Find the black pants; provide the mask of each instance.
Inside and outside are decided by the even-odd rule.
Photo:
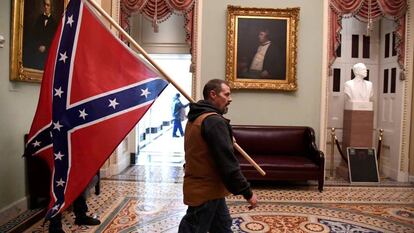
[[[88,210],[88,207],[86,201],[87,193],[90,187],[94,187],[99,180],[99,178],[96,174],[85,189],[72,204],[73,210],[74,213],[76,218],[80,218],[85,217]],[[49,231],[57,230],[61,230],[62,228],[62,222],[61,224],[62,217],[61,212],[54,217],[50,219]]]
[[[73,210],[76,218],[80,218],[86,216],[88,209],[86,201],[86,198],[83,192],[74,202],[73,205]],[[61,219],[62,221],[62,217],[61,212],[54,217],[50,219],[49,231],[50,230],[57,230],[62,229],[62,224]]]

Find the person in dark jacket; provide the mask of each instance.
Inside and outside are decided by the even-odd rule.
[[[185,109],[188,105],[189,104],[184,105],[180,100],[180,95],[178,92],[174,97],[172,106],[173,106],[172,110],[173,120],[173,131],[172,136],[175,137],[181,137],[177,135],[177,130],[179,131],[181,136],[184,136],[184,134],[182,126],[181,121],[183,121],[185,117]]]
[[[214,233],[231,232],[232,220],[224,198],[231,193],[235,195],[243,195],[252,208],[256,206],[257,202],[257,197],[252,191],[249,184],[241,173],[238,161],[234,154],[233,147],[233,137],[229,120],[225,119],[222,115],[226,113],[231,100],[231,94],[229,85],[224,80],[212,79],[204,86],[203,93],[204,100],[190,104],[190,110],[188,116],[188,121],[186,126],[184,142],[185,151],[184,182],[183,186],[184,202],[188,207],[186,214],[182,219],[179,226],[179,232],[204,233],[209,231]]]

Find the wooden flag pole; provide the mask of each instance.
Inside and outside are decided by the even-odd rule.
[[[240,153],[250,164],[254,166],[257,171],[263,176],[267,175],[266,174],[264,170],[247,154],[235,141],[233,144],[233,145],[236,150],[240,152]]]
[[[111,25],[115,27],[133,46],[133,47],[137,49],[154,68],[169,82],[190,102],[193,103],[196,101],[190,96],[171,78],[170,78],[168,74],[164,72],[164,70],[160,67],[155,62],[146,52],[129,34],[125,32],[119,24],[109,15],[93,0],[87,0],[105,19],[109,21]],[[234,146],[243,156],[247,160],[251,163],[260,174],[264,176],[266,174],[256,162],[236,143],[234,143]]]
[[[158,66],[152,58],[146,52],[129,34],[125,32],[119,24],[109,15],[93,0],[87,0],[105,19],[109,21],[111,25],[115,27],[133,46],[133,47],[137,49],[154,68],[169,82],[181,93],[183,94],[183,96],[191,102],[195,102],[175,81],[166,74],[162,68]]]

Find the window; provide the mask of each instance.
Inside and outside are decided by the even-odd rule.
[[[383,88],[383,93],[388,93],[388,69],[384,69],[384,73]]]
[[[369,76],[370,72],[368,68],[367,70],[367,75],[364,79],[364,80],[369,81]]]
[[[368,36],[363,35],[363,58],[370,58],[370,37]]]
[[[337,68],[335,68],[333,74],[333,92],[340,92],[340,76],[341,70]]]
[[[351,55],[352,53],[351,57],[354,58],[358,58],[359,44],[359,35],[352,35],[352,50]]]
[[[396,36],[395,32],[393,32],[392,37],[392,56],[396,56],[397,55],[396,46]]]
[[[396,89],[396,68],[392,68],[391,71],[391,84],[390,93],[395,93]]]
[[[385,53],[385,58],[388,58],[389,56],[389,47],[390,39],[390,35],[388,32],[385,36],[385,49],[384,53],[385,51],[384,55]]]
[[[341,48],[342,40],[342,36],[340,33],[339,38],[340,41],[336,50],[336,55],[337,57],[341,57]]]

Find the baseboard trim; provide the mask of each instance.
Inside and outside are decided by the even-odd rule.
[[[24,197],[20,199],[1,209],[0,212],[0,225],[2,225],[15,218],[19,215],[28,210],[28,198],[26,197]]]

